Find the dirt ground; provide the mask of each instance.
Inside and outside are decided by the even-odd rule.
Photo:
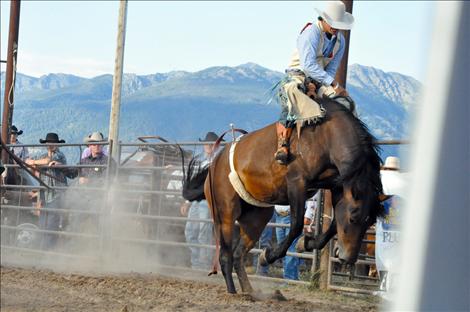
[[[189,280],[184,277],[176,278],[153,274],[90,275],[59,273],[44,270],[7,267],[1,266],[1,311],[166,311],[254,311],[259,312],[270,311],[361,311],[361,312],[378,310],[380,303],[377,298],[364,296],[355,296],[331,292],[311,290],[304,286],[291,285],[282,287],[259,282],[254,283],[255,289],[263,289],[264,294],[273,293],[276,289],[281,291],[286,300],[273,299],[257,300],[246,294],[228,295],[221,276],[208,278],[201,273],[201,281]]]

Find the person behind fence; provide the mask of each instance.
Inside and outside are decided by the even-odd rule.
[[[345,5],[340,1],[332,1],[327,4],[325,11],[318,11],[319,15],[317,20],[306,24],[297,38],[297,48],[286,71],[287,76],[280,84],[278,93],[281,104],[281,113],[276,127],[278,140],[277,150],[274,156],[280,164],[287,164],[289,160],[289,141],[292,129],[296,124],[299,129],[305,124],[320,122],[325,115],[324,109],[314,99],[318,97],[330,97],[343,96],[351,103],[348,92],[334,79],[335,75],[345,50],[345,39],[340,30],[347,30],[352,28],[354,21],[353,16],[345,11]]]
[[[283,259],[283,279],[299,280],[299,265],[300,263],[299,258],[291,256],[286,255]],[[276,224],[277,223],[286,225],[290,225],[290,205],[275,205]],[[290,227],[276,227],[276,238],[278,242],[282,242],[286,238],[289,233]],[[291,252],[295,252],[295,246],[297,242],[298,238],[296,238],[287,251]]]
[[[96,213],[100,211],[100,209],[104,203],[103,190],[87,189],[87,187],[98,188],[102,188],[105,184],[106,174],[107,170],[113,171],[115,164],[114,160],[110,160],[110,169],[100,166],[107,166],[109,158],[103,151],[103,145],[96,143],[104,143],[106,140],[101,132],[93,132],[84,138],[84,143],[86,143],[90,153],[87,157],[80,159],[78,165],[97,166],[101,167],[85,167],[75,170],[75,175],[78,176],[78,185],[83,187],[71,193],[67,194],[67,200],[74,209],[85,210]],[[93,233],[97,231],[97,226],[98,219],[96,214],[86,213],[75,213],[71,215],[70,224],[70,229],[75,232],[89,232]]]
[[[305,206],[306,208],[304,216],[304,233],[309,235],[313,235],[314,233],[314,223],[316,215],[318,211],[319,206],[320,202],[321,194],[320,190],[316,192],[314,196],[307,200]]]
[[[263,250],[264,249],[270,248],[272,247],[273,239],[273,227],[269,226],[266,226],[261,235],[258,242],[258,248]],[[260,265],[258,261],[259,254],[254,254],[253,257],[253,264],[256,269],[256,275],[265,276],[269,276],[269,264],[265,265]],[[268,223],[275,223],[276,221],[276,216],[274,212],[272,216]]]
[[[59,138],[58,133],[47,133],[46,138],[38,140],[42,144],[46,144],[47,150],[42,154],[31,159],[27,159],[26,163],[35,167],[37,166],[42,180],[52,188],[40,191],[40,196],[42,207],[54,209],[63,209],[62,204],[62,198],[64,190],[55,189],[55,187],[67,187],[66,169],[62,168],[57,168],[54,166],[66,165],[67,161],[65,156],[56,145],[52,145],[49,143],[65,143],[65,140]],[[39,224],[41,229],[49,231],[59,231],[62,227],[62,223],[64,219],[64,215],[59,212],[53,211],[40,211]],[[44,233],[42,241],[42,248],[47,250],[55,247],[57,241],[58,235],[53,233]]]
[[[104,153],[104,146],[96,143],[102,143],[106,142],[106,140],[101,132],[93,132],[84,139],[84,143],[87,143],[90,151],[90,155],[80,160],[80,165],[102,165],[107,166],[109,157]],[[106,168],[100,167],[92,167],[88,168],[80,168],[78,176],[79,176],[79,184],[98,184],[102,182],[106,176]]]
[[[29,158],[29,151],[27,147],[25,147],[13,146],[11,149],[16,156],[17,156],[24,161],[25,160]],[[19,145],[24,144],[18,140],[17,137],[23,134],[23,130],[18,130],[16,126],[13,125],[11,128],[10,135],[10,144],[17,144]]]
[[[81,159],[85,159],[91,156],[91,149],[89,145],[88,145],[83,151],[81,155]],[[87,143],[87,142],[91,136],[95,135],[95,137],[97,133],[102,137],[104,137],[102,133],[100,132],[95,132],[88,135],[84,138],[84,142]],[[109,155],[108,150],[108,146],[100,146],[102,147],[101,152],[103,155],[107,156]]]
[[[399,260],[398,253],[400,233],[400,218],[406,186],[405,176],[400,171],[400,162],[398,157],[388,156],[381,170],[381,177],[383,189],[385,195],[391,195],[392,197],[383,202],[386,214],[383,218],[378,218],[376,225],[376,264],[380,280],[380,290],[385,292],[380,294],[387,298],[388,294],[384,293],[393,289],[394,283],[399,267]]]
[[[212,244],[213,230],[212,232],[213,226],[211,222],[207,222],[187,221],[185,228],[185,232],[186,242],[192,244],[199,244],[208,245]],[[210,219],[211,217],[208,204],[206,200],[201,200],[203,201],[191,203],[187,201],[181,206],[180,211],[183,216],[186,216],[190,219]],[[210,269],[212,260],[213,250],[207,248],[191,246],[190,248],[191,254],[191,267],[194,269]],[[200,142],[206,143],[203,145],[204,153],[199,156],[202,167],[210,165],[210,163],[217,153],[218,149],[213,151],[213,143],[218,139],[218,135],[213,132],[208,132],[204,139],[199,139]]]

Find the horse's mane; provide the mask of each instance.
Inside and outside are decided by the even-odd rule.
[[[339,177],[337,182],[343,185],[350,185],[353,196],[357,198],[367,198],[369,203],[372,205],[371,217],[383,216],[385,212],[378,199],[378,195],[383,193],[380,172],[380,168],[382,161],[379,155],[380,149],[376,139],[371,133],[365,123],[353,115],[349,109],[342,105],[330,100],[327,100],[321,103],[326,109],[327,113],[326,118],[330,117],[331,113],[339,111],[344,115],[346,119],[350,121],[354,128],[359,142],[351,151],[351,161]]]

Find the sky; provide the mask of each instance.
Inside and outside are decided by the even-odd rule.
[[[124,73],[149,74],[166,72],[174,70],[197,71],[213,66],[233,66],[253,62],[273,70],[284,71],[295,47],[297,35],[306,23],[315,19],[318,15],[315,9],[324,9],[325,1],[224,1],[187,2],[181,1],[130,1],[128,5],[127,26],[124,61]],[[19,34],[18,72],[37,77],[50,73],[64,73],[87,77],[113,72],[115,56],[119,1],[22,1]],[[399,72],[422,81],[425,75],[427,56],[434,14],[435,3],[420,1],[354,1],[353,13],[356,21],[351,34],[349,63],[370,66],[389,72]],[[6,59],[10,1],[1,1],[1,60]],[[6,70],[3,63],[1,69]]]

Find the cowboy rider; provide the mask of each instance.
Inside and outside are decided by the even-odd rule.
[[[317,22],[308,23],[302,30],[297,40],[297,48],[286,71],[287,77],[281,85],[279,93],[282,105],[281,115],[276,126],[278,141],[278,146],[274,158],[281,164],[287,164],[289,157],[289,139],[293,128],[298,122],[300,127],[306,123],[317,123],[324,117],[325,111],[313,98],[320,97],[348,96],[347,91],[334,79],[345,50],[345,39],[340,30],[348,30],[352,28],[354,21],[353,15],[346,12],[344,3],[340,1],[330,1],[324,11],[316,10],[319,14]]]

